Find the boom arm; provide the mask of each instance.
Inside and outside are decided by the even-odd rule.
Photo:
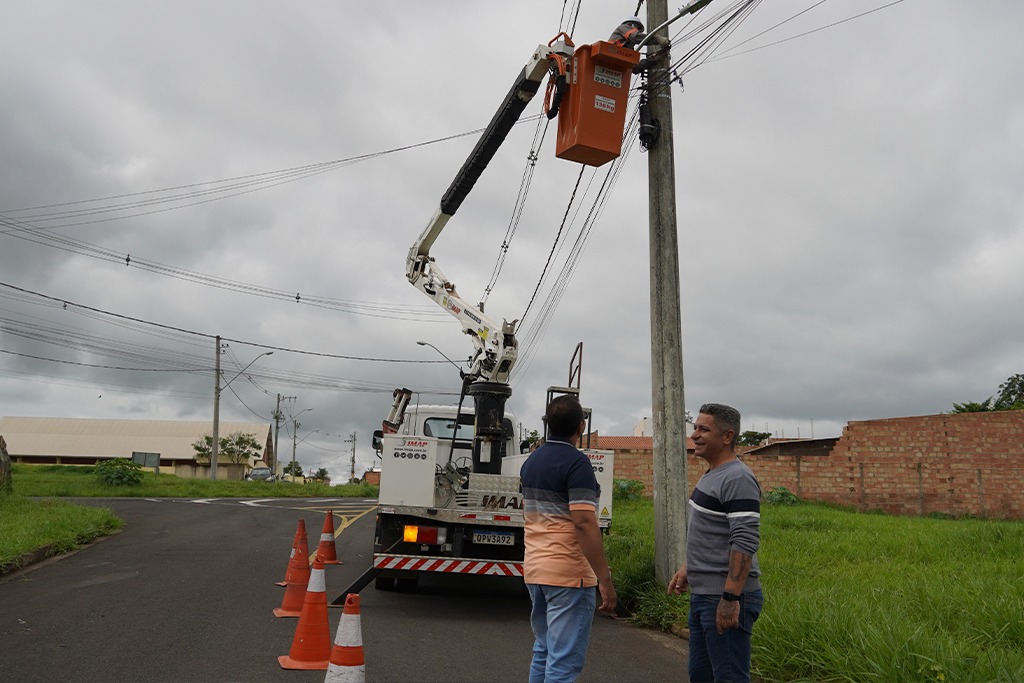
[[[537,91],[551,63],[553,53],[571,58],[573,50],[563,39],[537,48],[518,77],[472,151],[441,200],[440,206],[422,233],[410,249],[407,260],[407,277],[411,283],[459,320],[465,334],[471,337],[474,348],[467,377],[492,382],[507,383],[509,374],[517,358],[516,321],[503,320],[500,325],[485,315],[482,309],[463,300],[430,255],[430,249],[448,221],[456,212]]]

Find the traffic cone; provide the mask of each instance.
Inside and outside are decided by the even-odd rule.
[[[314,561],[309,583],[306,589],[300,617],[289,654],[278,658],[280,666],[285,669],[314,670],[324,670],[328,668],[331,652],[330,629],[329,624],[323,561],[317,556]]]
[[[285,577],[281,582],[277,582],[275,585],[285,587],[289,583],[292,576],[292,561],[295,555],[300,540],[307,543],[307,556],[308,554],[308,543],[306,540],[306,533],[304,520],[300,518],[294,538],[286,571]],[[304,583],[308,583],[308,576],[306,576]]]
[[[333,510],[327,511],[317,552],[317,554],[325,564],[341,564],[337,557],[333,517]]]
[[[289,575],[285,593],[280,607],[273,610],[275,617],[299,617],[303,609],[307,585],[311,579],[311,573],[309,565],[307,545],[305,538],[303,525],[303,536],[299,540],[289,566]]]
[[[360,599],[358,594],[348,594],[346,599],[342,616],[330,657],[325,683],[365,683],[365,662],[361,635],[360,612]]]

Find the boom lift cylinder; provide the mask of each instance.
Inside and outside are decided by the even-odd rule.
[[[469,385],[467,393],[474,397],[475,419],[475,435],[473,449],[473,471],[477,473],[490,474],[501,474],[502,466],[503,421],[506,400],[512,395],[511,387],[506,384],[493,382],[477,381]]]

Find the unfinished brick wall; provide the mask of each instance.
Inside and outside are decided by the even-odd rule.
[[[782,485],[802,498],[853,506],[863,510],[880,510],[893,514],[931,514],[969,515],[1024,520],[1024,411],[999,412],[925,416],[850,422],[829,456],[748,455],[743,458],[757,476],[765,491]]]
[[[850,422],[830,453],[819,455],[785,455],[767,455],[748,454],[741,457],[752,469],[765,491],[782,485],[804,499],[835,503],[865,510],[881,510],[891,514],[922,515],[937,513],[1024,520],[1024,411],[922,416]],[[650,447],[615,447],[617,437],[599,437],[615,450],[615,477],[643,481],[645,496],[653,496],[653,459]],[[693,490],[707,463],[688,452],[688,490]]]

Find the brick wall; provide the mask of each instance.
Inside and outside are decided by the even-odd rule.
[[[1024,520],[1024,411],[1001,412],[936,415],[850,422],[830,454],[822,456],[768,455],[749,454],[743,458],[757,476],[764,490],[783,485],[802,498],[853,506],[862,510],[880,510],[893,514],[931,514],[970,515]]]
[[[917,515],[937,513],[1024,520],[1024,411],[997,412],[923,416],[849,422],[831,452],[812,455],[787,454],[787,445],[780,442],[770,456],[751,452],[741,457],[755,473],[764,491],[781,485],[803,498],[895,514]],[[653,459],[650,444],[635,440],[639,437],[600,437],[594,447],[615,450],[614,477],[643,481],[647,497],[653,495]],[[706,469],[706,463],[688,451],[689,491]]]

